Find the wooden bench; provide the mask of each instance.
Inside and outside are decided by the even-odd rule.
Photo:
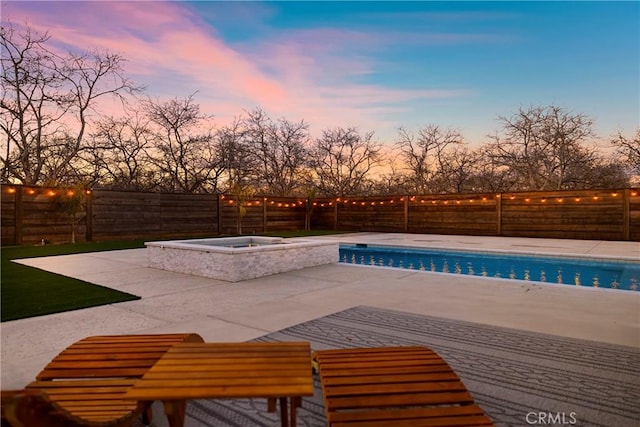
[[[391,347],[326,350],[316,351],[313,355],[313,363],[320,377],[328,426],[333,427],[361,426],[374,427],[472,426],[492,426],[492,422],[475,402],[460,379],[446,362],[434,352],[423,346],[407,347]]]
[[[132,413],[142,414],[145,423],[150,422],[150,407],[152,402],[136,402],[122,398],[136,380],[140,379],[172,346],[185,342],[204,342],[198,334],[184,333],[182,334],[164,334],[97,336],[87,337],[69,346],[58,355],[36,376],[36,380],[25,387],[29,391],[38,391],[45,394],[48,400],[74,417],[90,425],[113,425],[109,423],[128,419]]]

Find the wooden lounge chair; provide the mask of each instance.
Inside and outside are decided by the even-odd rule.
[[[174,345],[184,342],[203,342],[203,338],[196,334],[186,333],[182,334],[165,334],[98,336],[87,337],[69,346],[51,361],[37,376],[35,381],[27,385],[26,389],[38,391],[46,395],[40,405],[49,402],[75,418],[90,425],[128,425],[120,423],[128,420],[131,414],[142,414],[145,423],[149,423],[151,414],[150,407],[152,402],[139,403],[122,399],[126,391]],[[43,399],[31,394],[21,397],[33,400]]]
[[[2,427],[130,427],[141,416],[140,411],[131,411],[118,418],[102,421],[88,421],[75,416],[50,400],[45,393],[35,390],[1,391],[2,407],[1,423]]]
[[[319,374],[323,393],[328,427],[377,427],[465,426],[489,426],[494,425],[480,407],[475,404],[471,395],[450,366],[434,352],[423,346],[406,347],[382,347],[316,351],[313,355],[313,363]]]

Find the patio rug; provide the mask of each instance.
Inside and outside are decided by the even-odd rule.
[[[261,337],[256,341],[310,341],[313,349],[409,345],[425,345],[440,354],[456,371],[481,407],[499,426],[562,425],[616,427],[640,425],[640,349],[574,339],[395,311],[359,306]],[[187,426],[235,426],[279,426],[277,415],[266,413],[266,399],[191,401],[187,410]],[[298,412],[298,426],[325,426],[322,398],[316,379],[316,392],[314,398],[305,398]]]

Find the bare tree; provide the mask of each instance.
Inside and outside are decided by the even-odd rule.
[[[153,135],[149,126],[148,120],[136,111],[131,111],[128,116],[119,118],[107,117],[99,121],[91,136],[92,145],[81,156],[87,164],[83,169],[92,171],[91,181],[96,184],[115,189],[128,190],[153,190],[153,183],[154,167],[147,151],[151,149],[153,144]]]
[[[245,186],[249,184],[250,178],[258,167],[258,162],[251,150],[246,139],[246,130],[244,127],[243,120],[236,117],[229,125],[217,129],[214,135],[214,144],[222,162],[222,176],[221,178],[224,182],[224,188],[229,191],[240,186]]]
[[[572,188],[572,182],[581,180],[575,174],[588,169],[595,159],[596,150],[585,145],[588,139],[593,136],[591,119],[583,114],[571,114],[556,106],[532,107],[525,109],[521,109],[512,118],[501,117],[503,135],[491,136],[492,142],[488,148],[488,154],[496,165],[508,167],[521,179],[517,189],[528,190],[540,190]]]
[[[373,140],[373,131],[361,135],[355,127],[322,130],[322,137],[315,139],[311,154],[310,164],[315,176],[317,186],[322,195],[329,196],[341,196],[359,194],[365,191],[366,186],[372,183],[367,181],[371,174],[373,168],[379,165],[381,161],[380,154],[381,145]]]
[[[418,131],[417,135],[403,128],[398,129],[398,138],[396,145],[408,167],[411,178],[414,184],[414,191],[422,194],[438,192],[438,189],[432,188],[436,177],[443,172],[445,151],[451,146],[462,144],[462,137],[458,131],[450,129],[444,129],[437,125],[427,125]]]
[[[438,171],[432,181],[434,192],[443,193],[453,193],[472,192],[476,172],[480,157],[479,153],[470,149],[467,145],[459,144],[454,144],[449,150],[445,150],[440,156],[439,160],[440,166]]]
[[[480,146],[475,150],[476,156],[476,160],[474,164],[474,171],[470,185],[470,192],[498,192],[513,191],[517,189],[516,186],[518,179],[513,170],[505,166],[496,164],[493,160],[491,156],[487,154],[491,146],[490,144],[485,144]]]
[[[618,153],[626,159],[626,166],[628,167],[630,175],[633,175],[634,181],[640,183],[640,126],[636,131],[634,137],[630,138],[624,136],[619,132],[611,141],[612,145],[616,148]]]
[[[256,178],[256,187],[261,189],[266,193],[278,196],[289,196],[295,193],[304,183],[299,179],[308,157],[308,126],[302,119],[298,122],[292,122],[282,117],[276,122],[272,121],[262,109],[258,108],[252,111],[247,112],[247,116],[244,121],[246,128],[246,137],[255,157],[260,165]]]
[[[176,191],[188,193],[207,191],[211,191],[211,178],[217,176],[222,166],[222,161],[213,143],[212,129],[202,129],[211,117],[200,112],[200,106],[194,102],[194,94],[184,98],[175,98],[165,102],[149,100],[144,102],[144,109],[148,117],[154,133],[154,149],[151,153],[154,163],[160,174],[159,187],[165,191]]]
[[[116,54],[95,52],[77,55],[72,53],[62,56],[55,54],[46,47],[50,35],[38,35],[27,26],[21,33],[10,24],[0,29],[0,43],[3,51],[1,80],[2,92],[0,126],[5,137],[2,141],[2,180],[31,184],[56,183],[70,175],[69,169],[78,155],[85,147],[84,137],[99,99],[108,96],[121,97],[125,94],[140,90],[122,75],[124,58]]]

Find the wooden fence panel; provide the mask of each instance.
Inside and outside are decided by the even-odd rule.
[[[632,241],[640,241],[640,190],[636,189],[628,190],[628,202],[629,208],[628,221],[629,221],[628,225],[629,233],[628,239]]]
[[[15,187],[8,187],[3,186],[1,195],[0,206],[1,243],[3,246],[17,245],[16,236],[17,229],[16,227],[18,212],[17,213],[18,200],[21,195],[21,190],[17,191]]]
[[[497,203],[498,199],[495,194],[475,194],[471,195],[451,195],[417,196],[409,198],[408,219],[408,231],[414,233],[441,234],[477,235],[484,235],[491,236],[498,235],[498,222]]]
[[[92,233],[94,241],[109,240],[146,239],[162,237],[162,230],[161,195],[157,193],[151,193],[95,190],[92,194]]]
[[[263,232],[264,228],[264,224],[263,205],[261,201],[257,199],[251,199],[246,202],[244,207],[246,212],[244,217],[241,218],[241,226],[243,234],[254,234]],[[238,209],[236,200],[226,197],[222,203],[221,208],[220,234],[236,234],[238,229]]]
[[[404,196],[393,198],[389,197],[346,198],[338,201],[337,210],[337,229],[341,230],[360,231],[401,232],[405,231]]]
[[[218,199],[217,195],[203,194],[177,194],[169,193],[160,195],[160,227],[162,238],[181,237],[202,237],[213,236],[218,233],[218,228],[217,207]]]
[[[312,230],[330,230],[337,229],[337,226],[335,222],[336,210],[337,208],[335,204],[332,200],[326,200],[322,199],[314,201],[315,205],[310,211],[311,221],[310,226]]]
[[[305,229],[305,220],[306,210],[305,201],[301,199],[289,198],[268,198],[266,206],[266,231],[292,231]]]
[[[43,241],[49,243],[70,242],[72,233],[72,221],[71,217],[57,210],[52,202],[58,189],[49,189],[25,187],[20,187],[15,191],[21,193],[19,197],[20,204],[17,208],[20,219],[17,225],[20,229],[16,244],[28,245],[39,244]],[[82,212],[77,215],[77,224],[75,230],[75,237],[77,242],[85,241],[86,229],[86,214]]]
[[[255,234],[272,231],[304,230],[305,226],[305,215],[306,209],[304,201],[298,198],[272,197],[270,198],[256,197],[244,201],[245,215],[242,219],[242,234]],[[235,234],[237,230],[237,200],[230,196],[226,196],[222,205],[222,211],[221,234]]]
[[[502,203],[502,235],[521,237],[533,236],[538,237],[613,240],[624,240],[623,223],[623,192],[607,190],[583,190],[576,191],[539,192],[521,193],[504,193]]]

